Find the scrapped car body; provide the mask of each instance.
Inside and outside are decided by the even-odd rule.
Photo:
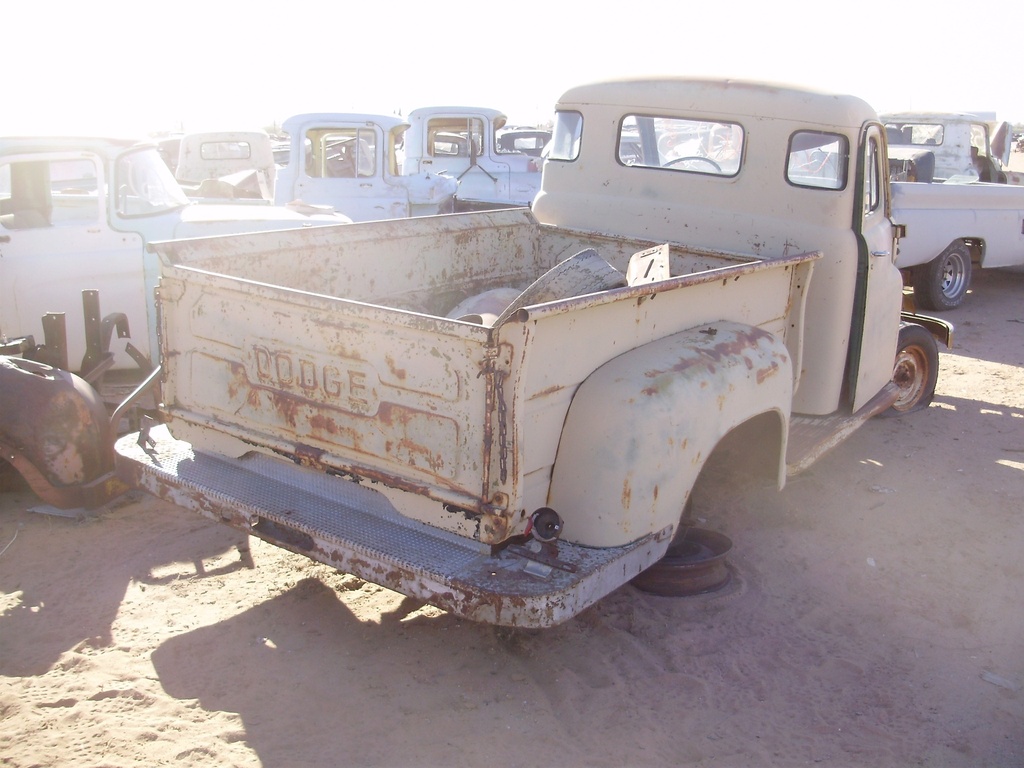
[[[956,180],[1007,183],[1009,159],[1012,148],[1012,131],[1008,122],[989,120],[982,116],[964,112],[907,112],[885,113],[879,117],[885,125],[891,160],[902,160],[911,152],[926,150],[933,158],[929,177],[916,179],[923,182]]]
[[[1008,124],[968,113],[930,112],[905,112],[883,115],[889,146],[889,168],[892,185],[894,222],[902,228],[896,264],[902,270],[917,305],[926,310],[945,311],[958,307],[967,296],[974,267],[993,268],[1024,265],[1024,231],[1021,224],[1021,213],[1024,209],[1024,187],[1020,175],[1008,169],[1011,131]]]
[[[39,343],[44,339],[43,317],[49,313],[64,314],[69,370],[78,371],[88,352],[82,290],[97,289],[104,308],[123,314],[132,335],[133,351],[113,349],[113,369],[138,369],[138,359],[149,359],[156,346],[156,326],[152,297],[157,280],[157,259],[144,249],[149,242],[256,230],[347,223],[348,218],[330,213],[307,214],[288,207],[232,205],[227,201],[212,205],[195,205],[188,199],[152,143],[90,137],[0,138],[0,332],[10,340],[31,336]]]
[[[958,184],[893,182],[892,187],[894,220],[906,230],[900,239],[896,265],[904,270],[907,284],[912,286],[914,300],[923,310],[948,311],[960,306],[967,297],[974,268],[1018,267],[1024,264],[1024,228],[1021,221],[1024,208],[1024,186],[1006,184],[966,183]]]

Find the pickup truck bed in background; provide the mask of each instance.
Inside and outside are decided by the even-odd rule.
[[[917,304],[926,310],[945,311],[960,305],[966,297],[974,263],[984,269],[1024,265],[1024,186],[980,183],[926,183],[892,182],[893,218],[906,229],[898,244],[896,265],[907,273]]]

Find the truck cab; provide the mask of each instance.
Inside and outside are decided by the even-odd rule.
[[[873,109],[857,96],[809,97],[807,91],[782,87],[757,87],[734,81],[669,79],[654,81],[615,81],[570,89],[559,102],[541,189],[533,207],[538,219],[551,224],[604,232],[610,225],[622,234],[691,244],[714,249],[755,252],[768,258],[805,250],[823,251],[809,288],[801,346],[803,363],[793,404],[794,412],[817,415],[855,411],[866,405],[890,379],[901,305],[902,278],[894,264],[895,230],[891,219],[884,130]]]
[[[274,194],[275,200],[280,206],[292,201],[331,206],[356,221],[391,219],[451,212],[457,181],[431,168],[404,172],[399,159],[409,124],[397,117],[363,114],[309,113],[290,117],[282,126],[290,141],[287,165],[279,171]]]
[[[175,177],[189,195],[200,200],[227,198],[238,201],[248,201],[269,204],[273,202],[276,179],[276,169],[271,138],[265,131],[249,131],[234,130],[194,132],[184,134],[178,141],[178,148],[173,168]]]
[[[0,138],[0,450],[45,501],[59,507],[95,506],[124,489],[110,481],[112,428],[106,421],[128,394],[157,371],[157,321],[154,295],[158,280],[157,256],[148,248],[159,240],[351,223],[349,218],[328,211],[307,212],[269,205],[195,204],[186,196],[154,143],[106,137],[57,136]]]
[[[409,115],[410,128],[407,134],[403,167],[406,173],[441,171],[456,178],[459,183],[455,209],[464,211],[515,206],[529,206],[539,190],[542,160],[536,146],[542,133],[534,131],[521,135],[520,146],[516,145],[516,135],[505,130],[507,117],[499,110],[477,107],[437,106],[414,109]]]

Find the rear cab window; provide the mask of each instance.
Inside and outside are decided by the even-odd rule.
[[[484,150],[484,123],[482,119],[471,117],[439,117],[429,119],[427,126],[428,141],[427,146],[427,154],[432,157],[461,157],[480,156]]]
[[[306,163],[306,174],[312,178],[362,178],[374,176],[376,167],[377,141],[376,133],[372,128],[356,127],[309,128],[305,136],[307,152]]]
[[[620,121],[616,150],[618,162],[624,166],[717,176],[732,177],[739,173],[744,148],[745,134],[743,127],[735,123],[647,115],[629,114]],[[583,130],[583,118],[577,111],[557,112],[548,157],[553,160],[571,161],[578,158]]]
[[[628,114],[620,122],[615,150],[617,161],[623,166],[725,177],[736,177],[741,170],[747,137],[743,126],[734,122],[634,114]],[[815,189],[842,190],[847,186],[850,148],[848,137],[837,133],[805,130],[792,133],[785,158],[785,178],[793,186]],[[561,111],[556,113],[547,159],[555,161],[574,161],[579,157],[583,134],[583,116],[576,111]]]
[[[618,144],[618,161],[624,165],[717,176],[733,177],[739,173],[745,138],[743,127],[735,123],[641,115],[627,115],[620,124]]]
[[[888,122],[885,126],[888,145],[894,146],[938,146],[943,144],[944,135],[943,126],[937,123],[917,122]]]

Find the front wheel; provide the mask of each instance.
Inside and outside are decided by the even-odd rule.
[[[922,326],[910,323],[905,323],[900,326],[899,337],[892,381],[899,387],[900,395],[896,402],[880,415],[887,417],[897,416],[926,408],[932,402],[937,381],[938,367],[938,348],[935,338]]]
[[[935,311],[942,311],[954,309],[962,304],[970,285],[972,264],[970,248],[962,241],[956,241],[934,260],[913,269],[913,285],[915,301],[923,308]]]

